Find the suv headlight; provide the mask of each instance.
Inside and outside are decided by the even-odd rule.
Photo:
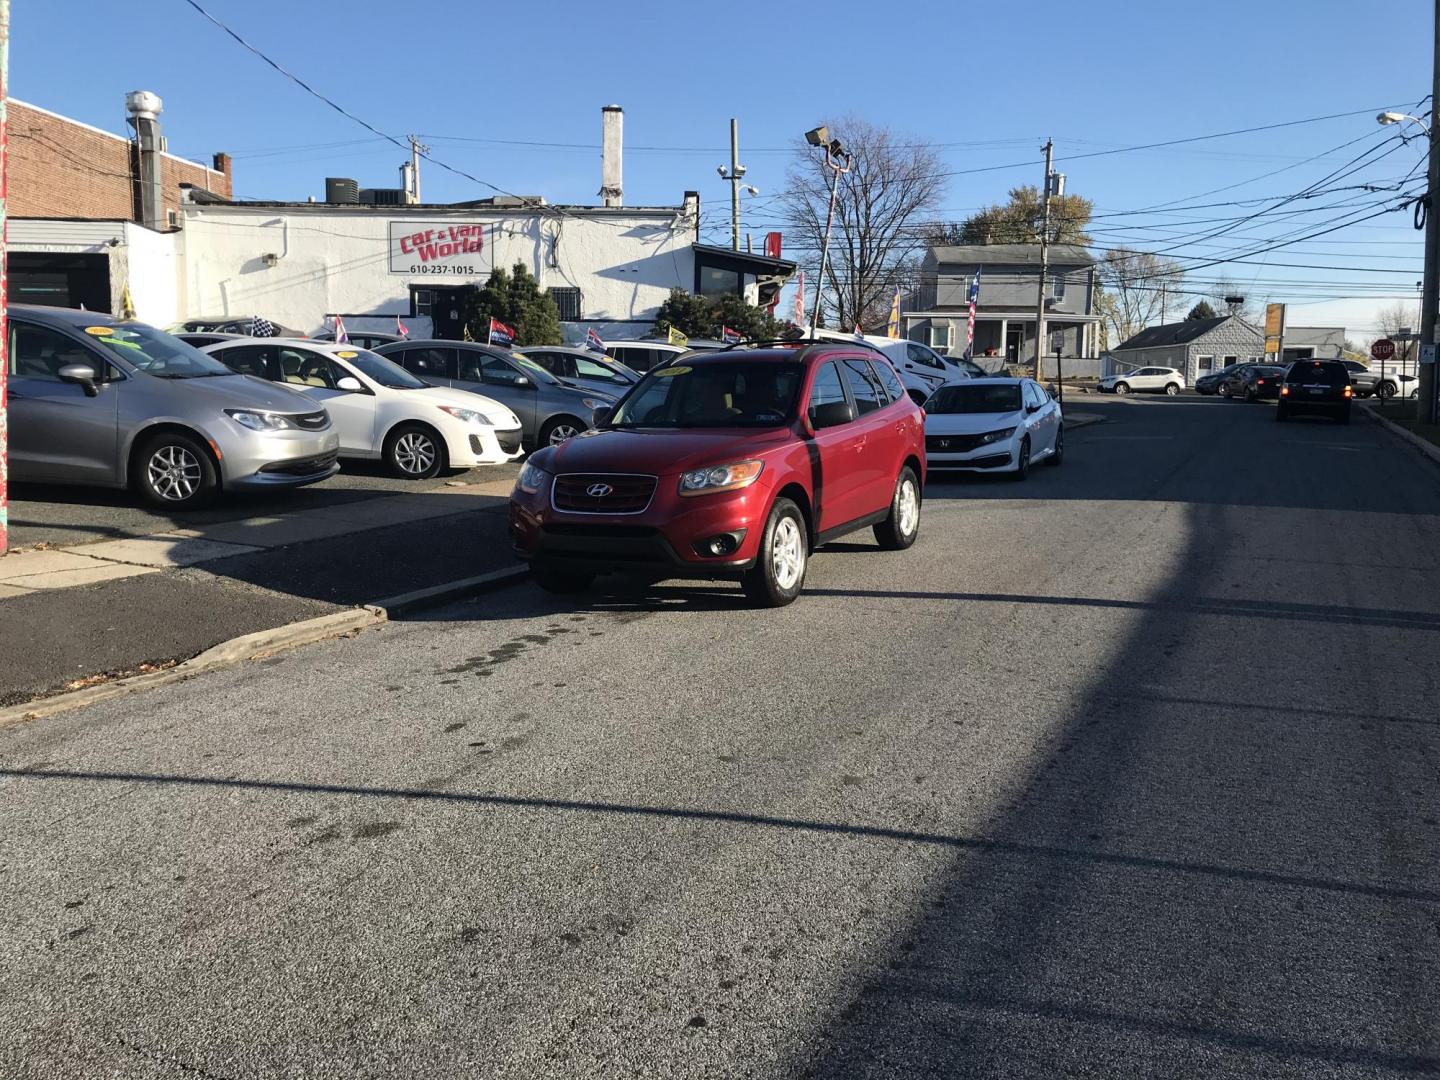
[[[988,444],[1012,437],[1016,429],[1015,427],[990,432],[982,435],[980,440],[982,444]]]
[[[757,480],[763,469],[763,462],[758,460],[748,460],[737,463],[694,470],[682,474],[679,486],[679,495],[686,496],[736,490],[750,486]]]
[[[293,429],[297,426],[284,415],[254,410],[226,409],[225,414],[242,426],[254,431],[268,431]]]
[[[477,411],[458,407],[446,406],[438,406],[442,411],[465,423],[475,424],[492,427],[496,426],[487,415]]]
[[[527,494],[534,494],[540,491],[549,479],[549,474],[533,464],[525,463],[516,481],[516,489]]]

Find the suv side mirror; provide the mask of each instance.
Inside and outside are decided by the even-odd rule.
[[[594,428],[599,428],[606,424],[610,419],[614,412],[613,406],[605,405],[597,406],[592,412],[591,425]]]
[[[352,376],[345,376],[336,381],[336,389],[348,392],[363,392],[364,388],[362,383],[356,378]]]
[[[1026,405],[1026,414],[1033,414],[1039,411],[1044,406],[1033,404]]]
[[[80,385],[88,397],[96,397],[99,391],[95,384],[96,373],[92,367],[84,364],[71,364],[60,368],[57,374],[61,381]]]
[[[851,422],[856,418],[854,407],[847,401],[836,401],[823,404],[810,410],[811,425],[817,430],[834,426],[838,426]]]

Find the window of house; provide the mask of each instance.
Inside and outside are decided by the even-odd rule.
[[[699,271],[700,296],[719,296],[741,293],[741,280],[739,272],[704,265]]]
[[[431,289],[411,288],[412,315],[427,317],[431,315],[434,297],[434,291]]]
[[[1203,355],[1198,357],[1198,370],[1203,371],[1208,371],[1213,370],[1214,364],[1214,356]],[[1226,357],[1227,364],[1233,362],[1235,358],[1231,357]]]
[[[1228,367],[1238,362],[1238,356],[1230,355],[1224,357],[1224,366]]]
[[[1057,301],[1063,301],[1066,294],[1066,279],[1063,274],[1055,273],[1052,278],[1052,296]]]
[[[929,345],[935,349],[948,351],[951,346],[951,334],[952,328],[950,322],[931,322],[929,329]]]
[[[547,291],[556,304],[560,321],[577,321],[581,319],[581,311],[582,303],[581,290],[577,287],[551,287]]]

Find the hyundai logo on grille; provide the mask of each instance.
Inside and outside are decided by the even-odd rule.
[[[586,490],[586,495],[596,498],[601,498],[607,496],[615,490],[611,485],[604,483],[596,483],[589,486]]]

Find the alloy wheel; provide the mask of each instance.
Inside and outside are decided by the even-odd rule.
[[[915,481],[908,474],[902,482],[897,505],[897,522],[900,534],[905,537],[911,536],[918,526],[919,512],[919,495]]]
[[[798,524],[793,517],[785,516],[776,523],[773,533],[771,547],[771,562],[774,579],[779,588],[787,591],[795,586],[803,573],[805,561],[804,543]]]
[[[579,430],[572,425],[561,423],[555,425],[551,430],[548,441],[550,446],[556,446],[579,434]]]
[[[433,440],[421,432],[413,431],[402,434],[395,443],[394,452],[395,461],[401,470],[410,474],[423,474],[431,468],[436,459],[436,448]]]
[[[199,489],[203,474],[201,464],[194,454],[186,447],[174,444],[165,444],[156,449],[147,463],[147,479],[153,491],[163,499],[173,502],[183,502],[193,498]]]

